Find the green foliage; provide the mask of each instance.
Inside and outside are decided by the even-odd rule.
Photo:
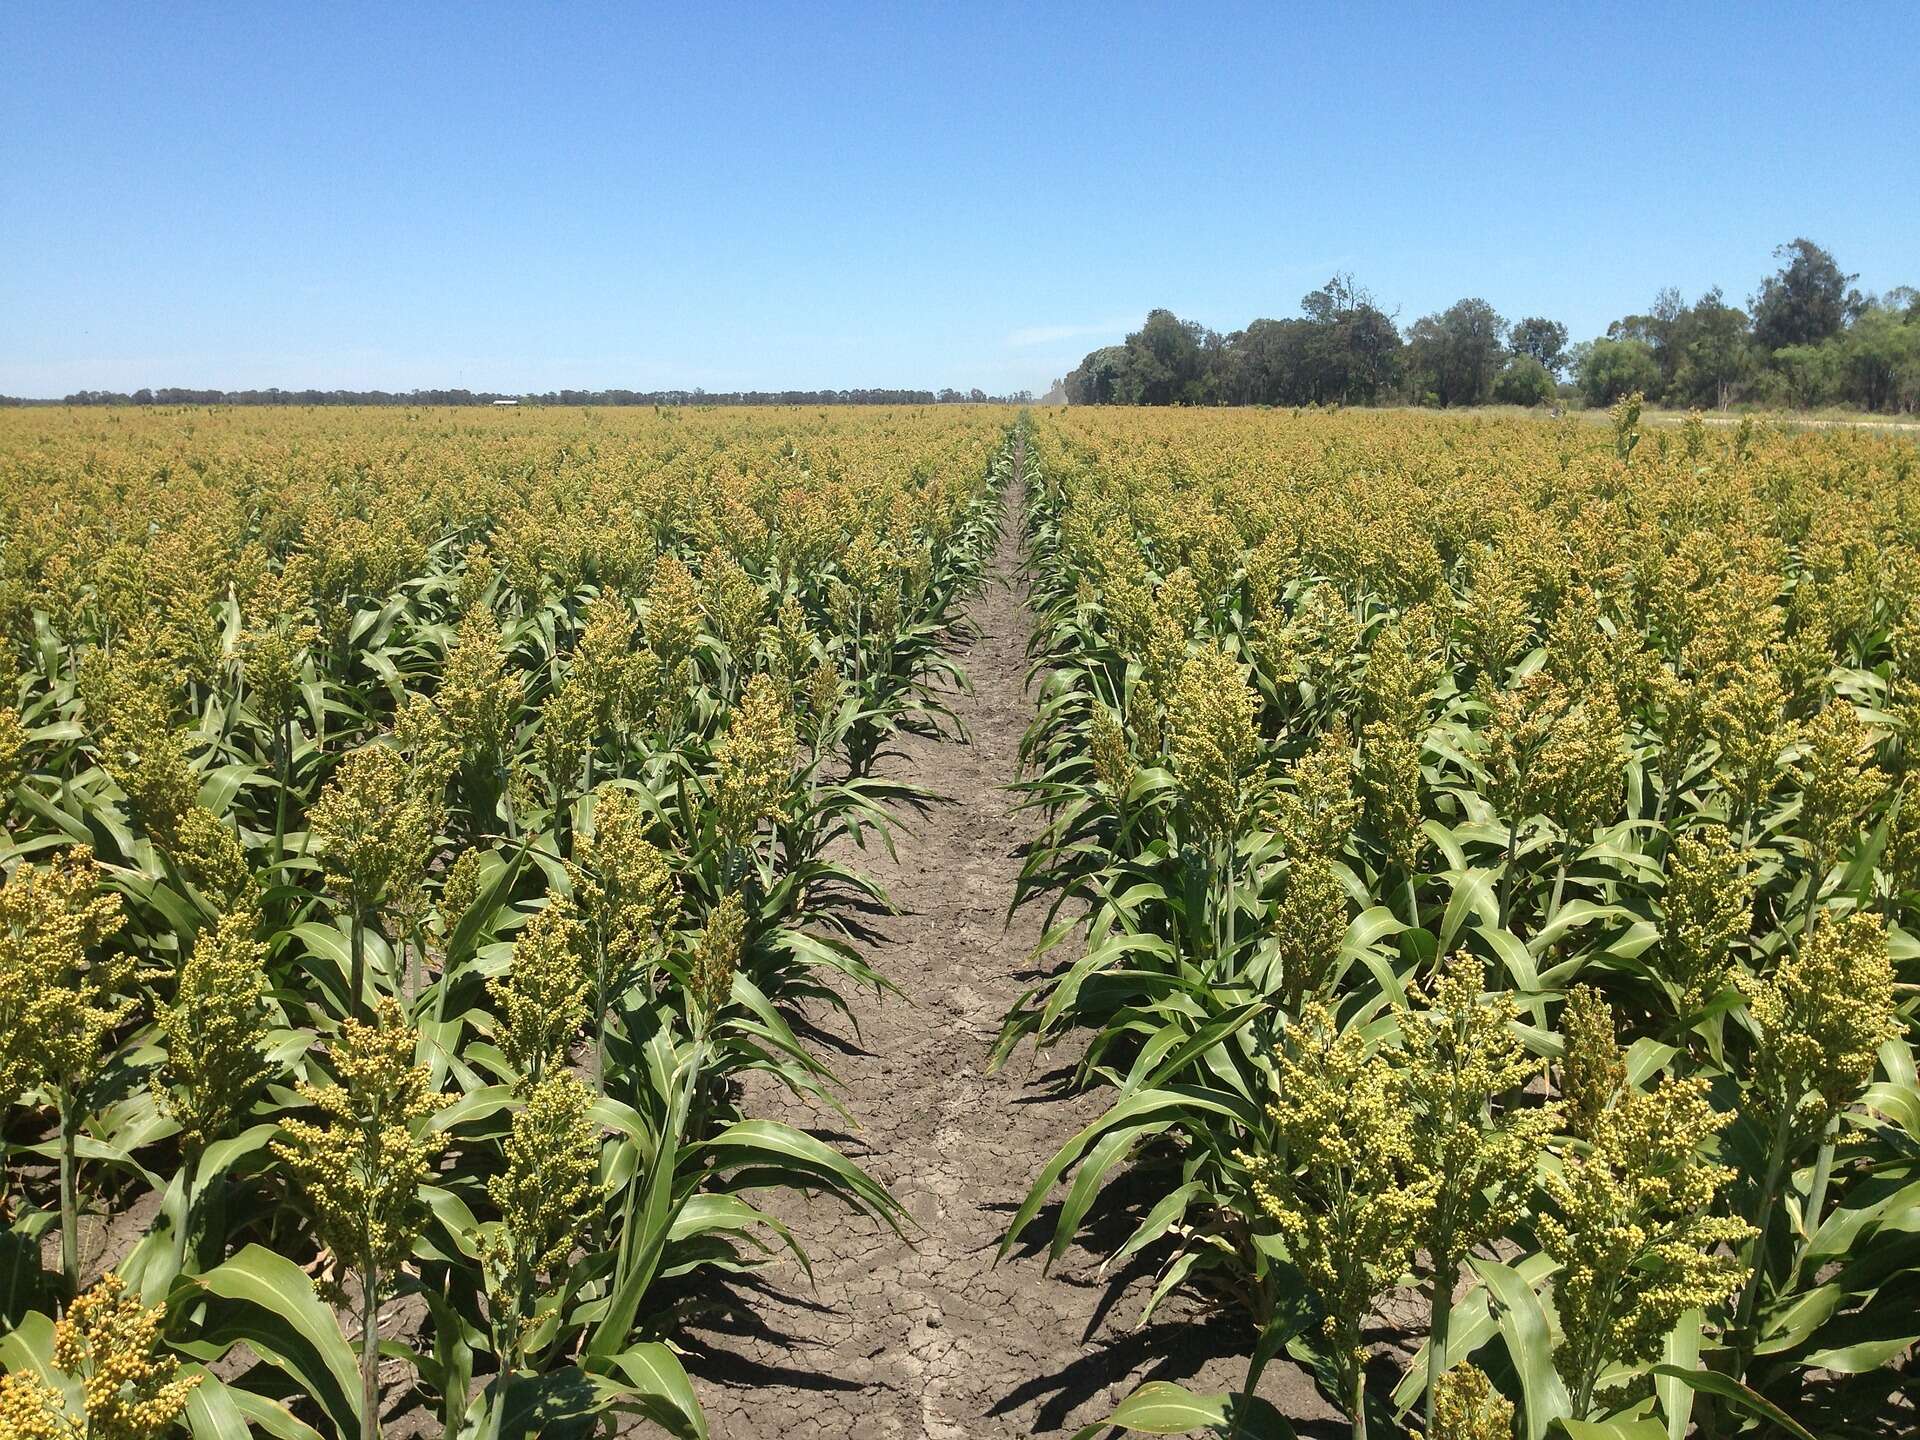
[[[942,647],[996,537],[1008,417],[984,412],[434,412],[258,410],[197,417],[89,412],[57,437],[0,421],[0,668],[11,688],[0,722],[9,842],[0,920],[0,1135],[59,1163],[5,1164],[4,1253],[21,1260],[0,1292],[0,1367],[56,1373],[20,1336],[52,1336],[51,1308],[77,1291],[84,1200],[113,1212],[114,1262],[149,1301],[167,1295],[164,1347],[208,1364],[184,1420],[198,1434],[373,1434],[397,1387],[409,1426],[513,1434],[623,1411],[683,1436],[705,1433],[692,1387],[668,1345],[686,1290],[800,1247],[757,1198],[782,1186],[829,1194],[899,1225],[892,1197],[826,1141],[752,1116],[745,1072],[831,1110],[848,1102],[795,1026],[797,1007],[841,1004],[832,981],[881,982],[855,946],[883,892],[836,856],[838,841],[886,839],[895,802],[921,798],[868,772],[890,732],[947,721],[936,690],[965,682]],[[33,1260],[58,1226],[63,1275],[39,1276]],[[570,1073],[582,1033],[594,1040],[591,1086]],[[404,1299],[405,1330],[382,1314]]]
[[[1546,366],[1531,354],[1519,354],[1508,359],[1494,380],[1490,397],[1497,403],[1526,406],[1552,403],[1558,394],[1554,378]]]
[[[1008,1230],[1011,1242],[1061,1197],[1049,1255],[1091,1240],[1098,1194],[1122,1178],[1141,1218],[1110,1255],[1159,1275],[1149,1312],[1175,1289],[1232,1298],[1249,1318],[1247,1392],[1281,1352],[1306,1366],[1359,1432],[1391,1423],[1474,1433],[1667,1434],[1816,1410],[1832,1434],[1884,1409],[1891,1360],[1907,1346],[1913,1141],[1912,1010],[1899,999],[1915,950],[1905,717],[1909,446],[1869,434],[1660,424],[1629,389],[1606,426],[1408,416],[1226,416],[1066,411],[1035,428],[1027,516],[1037,620],[1032,652],[1050,687],[1024,743],[1028,794],[1049,818],[1022,871],[1021,894],[1085,920],[1048,931],[1068,951],[1006,1015],[999,1056],[1026,1038],[1085,1049],[1073,1077],[1106,1107],[1041,1169]],[[1192,772],[1165,676],[1214,651],[1233,658],[1255,702],[1226,886],[1193,856]],[[1427,1338],[1389,1399],[1358,1380],[1380,1357],[1349,1319],[1419,1284]],[[1142,1386],[1115,1423],[1226,1427],[1225,1399]],[[1615,340],[1654,364],[1653,334],[1684,348],[1699,307],[1669,296]]]
[[[1621,397],[1637,391],[1657,391],[1660,385],[1660,372],[1651,347],[1636,339],[1599,339],[1589,345],[1580,360],[1576,382],[1590,403],[1596,406],[1609,405]]]

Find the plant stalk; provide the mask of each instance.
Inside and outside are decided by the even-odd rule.
[[[1839,1124],[1839,1118],[1836,1114],[1828,1123],[1818,1149],[1804,1215],[1807,1238],[1798,1251],[1795,1262],[1796,1270],[1803,1261],[1820,1227],[1834,1162]]]
[[[1551,925],[1562,905],[1565,887],[1568,876],[1573,842],[1570,837],[1563,845],[1557,866],[1554,884],[1551,894],[1545,925]]]
[[[353,910],[350,931],[350,961],[348,1011],[353,1018],[365,1018],[369,1009],[365,1003],[365,909],[357,904]]]
[[[1743,1381],[1754,1343],[1751,1331],[1766,1263],[1766,1246],[1772,1226],[1773,1211],[1786,1164],[1790,1117],[1784,1113],[1776,1123],[1759,1200],[1758,1215],[1758,1232],[1751,1243],[1751,1263],[1748,1278],[1738,1305],[1734,1330],[1734,1379]]]
[[[1438,1384],[1448,1364],[1448,1347],[1452,1302],[1452,1276],[1446,1273],[1444,1267],[1436,1265],[1431,1287],[1429,1343],[1424,1409],[1426,1435],[1434,1434],[1434,1419]]]
[[[62,1274],[70,1297],[79,1294],[77,1166],[77,1139],[72,1098],[62,1091],[58,1108],[60,1135],[59,1187]]]
[[[1510,909],[1512,873],[1517,860],[1517,839],[1519,824],[1517,819],[1510,822],[1508,842],[1500,879],[1498,899],[1498,921],[1500,928],[1508,928]]]
[[[377,1440],[380,1434],[379,1421],[378,1329],[377,1268],[370,1268],[363,1272],[362,1325],[360,1364],[362,1382],[360,1440]]]

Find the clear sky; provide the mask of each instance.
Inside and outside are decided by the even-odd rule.
[[[415,388],[976,386],[1038,389],[1161,304],[1222,329],[1285,314],[1336,269],[1350,271],[1405,323],[1469,294],[1512,316],[1543,312],[1587,338],[1671,283],[1690,297],[1716,282],[1743,303],[1780,243],[1805,233],[1875,290],[1920,279],[1920,5],[1567,6],[837,5],[94,5],[18,3],[0,12],[0,394],[155,385]]]

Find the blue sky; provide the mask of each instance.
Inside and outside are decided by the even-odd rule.
[[[1806,233],[1877,290],[1920,277],[1920,6],[1561,7],[1070,5],[299,6],[15,5],[0,23],[0,394],[148,385],[498,388],[900,385],[1038,389],[1161,304],[1222,329],[1285,314],[1336,269],[1351,271],[1405,322],[1473,294],[1512,316],[1544,312],[1586,337],[1671,283],[1690,296],[1715,283],[1743,302],[1781,242]]]

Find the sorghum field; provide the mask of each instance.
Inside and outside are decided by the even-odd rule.
[[[1,1437],[472,1435],[1004,1435],[1048,1432],[1629,1440],[1911,1434],[1920,1326],[1920,1093],[1914,1062],[1920,803],[1904,796],[1920,729],[1920,450],[1858,431],[1644,426],[1633,398],[1607,424],[1407,414],[1005,409],[27,410],[0,413],[0,787],[8,825],[0,899]]]
[[[424,1434],[558,1434],[622,1412],[684,1435],[702,1433],[701,1410],[671,1343],[676,1308],[705,1278],[805,1244],[762,1207],[769,1191],[802,1186],[899,1223],[894,1200],[836,1147],[742,1106],[743,1074],[849,1104],[791,1019],[798,1003],[879,979],[851,941],[873,887],[824,851],[846,833],[884,833],[903,794],[871,771],[890,731],[940,725],[941,633],[991,548],[1006,418],[964,409],[901,413],[8,413],[1,433],[7,853],[0,908],[0,1076],[8,1194],[0,1432],[10,1437],[375,1433],[386,1361],[399,1359],[402,1419]]]

